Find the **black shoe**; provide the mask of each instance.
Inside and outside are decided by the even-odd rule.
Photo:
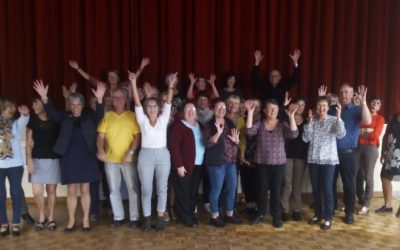
[[[64,228],[64,233],[70,233],[74,231],[75,231],[76,227],[75,228],[75,223],[72,227],[68,228],[69,227]]]
[[[393,212],[393,208],[391,207],[389,208],[384,205],[383,206],[376,210],[375,209],[375,213],[391,213]]]
[[[210,224],[218,228],[222,228],[226,226],[225,225],[223,221],[220,217],[219,215],[218,217],[214,218],[210,218]]]
[[[194,228],[196,225],[193,220],[186,220],[184,223],[185,226],[190,228]]]
[[[400,207],[399,207],[396,213],[396,217],[398,217],[399,219],[400,215]]]
[[[130,223],[131,227],[134,228],[139,228],[140,226],[140,224],[138,220],[131,220]]]
[[[242,224],[243,222],[239,216],[237,215],[233,215],[231,216],[227,216],[225,217],[225,221],[230,223],[233,224]]]
[[[16,225],[13,225],[11,228],[11,235],[14,236],[20,236],[21,232],[21,230],[20,226]]]
[[[284,221],[288,221],[290,217],[289,214],[289,213],[282,212],[281,217],[283,222]]]
[[[349,214],[345,216],[344,221],[346,224],[353,224],[354,222],[354,218],[352,214]]]
[[[36,222],[34,220],[28,212],[26,213],[21,215],[21,217],[27,224],[32,225]]]
[[[332,222],[333,221],[327,220],[329,221],[325,221],[325,223],[323,223],[320,227],[320,229],[325,230],[326,230],[330,229]]]
[[[149,217],[144,217],[143,226],[143,231],[145,232],[149,232],[151,228],[151,216],[147,216]]]
[[[158,216],[157,219],[155,230],[158,232],[163,231],[165,229],[164,220],[164,216]]]
[[[299,212],[293,212],[292,215],[292,219],[295,221],[301,221],[302,219],[301,213]]]
[[[91,231],[93,229],[89,226],[90,227],[83,227],[82,225],[82,232],[83,232],[87,233]]]
[[[283,226],[283,224],[281,220],[279,219],[273,219],[273,223],[272,223],[275,228],[282,228]]]
[[[317,217],[315,217],[309,221],[308,224],[311,225],[319,224],[321,221],[321,219]]]
[[[262,222],[263,220],[263,216],[259,215],[258,215],[256,216],[255,216],[251,223],[251,225],[256,225]]]
[[[0,229],[1,228],[0,236],[3,237],[8,236],[10,233],[10,229],[8,224],[3,224],[5,225],[1,225]]]
[[[124,224],[126,222],[123,220],[113,220],[112,225],[111,223],[111,228],[116,228]]]

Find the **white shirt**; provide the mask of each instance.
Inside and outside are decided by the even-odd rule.
[[[143,106],[135,107],[135,110],[137,121],[141,130],[141,146],[145,148],[162,148],[167,146],[167,128],[171,111],[171,104],[164,103],[162,112],[157,119],[155,126],[151,126],[148,116],[144,114]]]

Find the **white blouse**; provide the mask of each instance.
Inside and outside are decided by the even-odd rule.
[[[164,103],[162,112],[157,119],[156,123],[154,127],[150,124],[149,118],[144,114],[143,107],[135,107],[135,110],[137,121],[141,130],[141,146],[145,148],[162,148],[167,146],[167,128],[171,111],[171,104]]]
[[[313,164],[330,165],[334,165],[339,164],[338,154],[337,149],[336,139],[341,139],[346,135],[346,131],[343,120],[333,116],[329,116],[325,119],[321,120],[317,118],[312,120],[311,124],[306,124],[304,127],[304,132],[302,136],[304,142],[309,142],[307,162]]]

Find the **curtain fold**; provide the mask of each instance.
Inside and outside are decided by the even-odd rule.
[[[123,80],[127,79],[127,71],[136,69],[142,57],[149,56],[151,63],[144,73],[142,79],[164,88],[163,79],[168,72],[179,72],[181,89],[186,89],[189,83],[187,76],[191,71],[205,76],[217,73],[217,86],[222,87],[222,76],[225,71],[232,69],[238,73],[240,84],[246,96],[253,96],[258,94],[251,84],[250,79],[254,50],[259,49],[266,55],[260,66],[265,78],[269,69],[278,68],[284,76],[290,74],[293,68],[289,56],[293,49],[300,48],[303,53],[300,60],[301,74],[301,83],[292,90],[291,96],[298,94],[304,96],[313,104],[319,84],[327,84],[330,91],[337,92],[342,81],[367,85],[369,95],[380,95],[384,97],[384,115],[388,118],[393,112],[398,111],[400,87],[400,1],[396,0],[221,0],[73,0],[65,1],[43,0],[32,1],[18,0],[0,0],[0,95],[13,97],[20,103],[29,103],[33,92],[32,81],[39,77],[50,85],[50,96],[61,108],[63,101],[60,86],[78,82],[80,91],[90,94],[88,85],[67,63],[70,58],[76,60],[80,66],[95,77],[105,80],[105,72],[110,69],[119,69]]]

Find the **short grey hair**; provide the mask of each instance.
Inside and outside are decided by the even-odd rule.
[[[83,95],[77,92],[73,93],[71,93],[68,97],[68,101],[70,102],[78,100],[84,107],[85,103],[85,99]]]

